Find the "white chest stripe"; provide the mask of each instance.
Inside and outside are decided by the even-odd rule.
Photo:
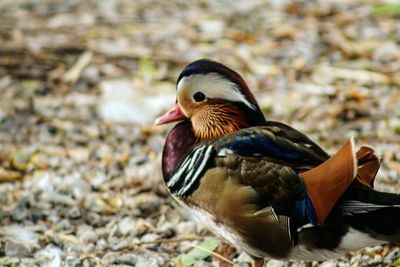
[[[190,163],[190,159],[188,156],[181,165],[178,170],[170,179],[167,183],[167,186],[170,187],[174,186],[178,181],[180,178],[182,174],[186,169],[187,165]]]
[[[196,181],[197,181],[205,166],[208,161],[212,147],[213,146],[209,146],[205,152],[204,158],[202,160],[200,164],[201,165],[196,168],[192,168],[188,174],[186,176],[184,182],[184,186],[178,191],[178,195],[182,195],[191,188]],[[193,173],[195,171],[197,172],[195,172],[193,176]]]
[[[210,145],[206,146],[204,145],[198,147],[194,149],[192,153],[187,156],[176,172],[175,172],[167,183],[167,185],[171,190],[175,185],[180,184],[178,190],[173,192],[176,196],[181,196],[190,190],[195,183],[197,181],[201,178],[201,174],[205,171],[206,166],[212,154],[213,147]]]
[[[193,156],[189,157],[191,158],[190,163],[190,165],[186,168],[191,169],[193,168],[195,163],[197,160],[197,158],[202,151],[204,150],[205,146],[200,147],[202,148],[196,150]]]

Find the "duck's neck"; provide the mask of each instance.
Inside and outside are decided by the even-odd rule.
[[[173,171],[182,158],[188,151],[196,142],[196,138],[192,129],[192,123],[189,121],[184,121],[179,123],[171,129],[167,136],[163,152],[162,159],[162,168],[164,180],[167,180],[169,176]]]
[[[222,107],[218,110],[222,113],[218,116],[213,116],[213,120],[207,120],[213,124],[205,125],[207,129],[200,131],[196,127],[195,123],[188,120],[179,123],[171,129],[167,136],[163,152],[162,161],[162,168],[164,180],[168,180],[170,175],[175,169],[182,159],[194,145],[202,141],[218,138],[236,131],[242,129],[255,126],[262,126],[267,124],[267,123],[261,111],[252,111],[245,113],[234,112],[234,110],[224,114]]]

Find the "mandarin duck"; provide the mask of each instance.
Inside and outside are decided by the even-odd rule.
[[[256,100],[243,79],[238,73],[222,64],[203,58],[186,66],[178,78],[176,88],[176,103],[173,108],[156,120],[156,125],[179,121],[168,133],[162,156],[162,171],[165,182],[172,196],[188,210],[192,217],[228,243],[244,251],[259,262],[265,257],[286,260],[318,261],[339,257],[347,252],[368,246],[387,243],[400,244],[400,195],[374,191],[373,184],[380,162],[373,148],[367,145],[361,146],[356,152],[353,139],[349,140],[338,152],[331,156],[305,135],[283,123],[266,120]]]

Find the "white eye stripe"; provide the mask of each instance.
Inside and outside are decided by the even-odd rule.
[[[190,76],[184,77],[178,82],[177,87],[177,94],[184,94],[191,98],[196,92],[200,91],[205,94],[206,98],[225,99],[234,102],[242,102],[251,109],[256,110],[256,107],[251,103],[248,100],[242,93],[238,85],[228,80],[220,75],[216,73],[210,73],[206,74],[195,74]]]

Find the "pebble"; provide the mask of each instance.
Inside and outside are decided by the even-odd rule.
[[[161,201],[159,197],[158,197],[153,194],[147,193],[143,193],[136,197],[137,204],[139,209],[145,214],[151,214],[158,211],[161,205]]]
[[[206,21],[202,21],[199,25],[199,27],[202,33],[202,37],[207,40],[211,40],[220,38],[224,30],[225,26],[225,25],[224,21],[220,20],[204,20]]]
[[[61,266],[62,259],[61,261],[62,254],[62,250],[60,248],[53,245],[48,245],[43,249],[39,251],[35,254],[35,258],[41,259],[40,260],[40,266],[45,267],[57,267]]]
[[[136,221],[129,217],[124,217],[118,224],[118,229],[119,233],[123,236],[130,235],[136,235]]]
[[[77,267],[81,265],[81,261],[77,257],[73,256],[66,256],[65,261],[64,260],[65,267]]]
[[[140,218],[140,219],[137,220],[136,225],[136,230],[135,228],[136,234],[137,236],[141,236],[147,232],[152,226],[144,220]]]
[[[20,243],[8,240],[5,242],[5,246],[4,251],[6,256],[13,257],[20,257],[18,258],[32,256],[31,251],[31,249],[25,245]]]
[[[5,240],[5,254],[8,256],[23,257],[31,255],[34,249],[38,248],[39,245],[38,240],[38,234],[34,231],[32,227],[29,227],[17,225],[11,225],[0,228],[0,232],[4,238],[1,239]]]
[[[125,254],[118,256],[118,257],[115,262],[117,264],[123,264],[131,266],[135,266],[137,262],[137,256],[133,254]]]
[[[101,226],[107,223],[108,222],[104,221],[100,215],[94,212],[87,212],[87,214],[85,216],[85,222],[92,226],[97,227]]]
[[[159,239],[160,236],[158,234],[152,233],[148,233],[150,234],[145,234],[141,239],[142,242],[151,242],[156,240]]]
[[[336,265],[336,263],[332,261],[326,261],[322,263],[321,263],[319,267],[335,267]]]
[[[137,259],[136,265],[134,266],[139,267],[156,267],[160,266],[155,258],[149,258],[141,256],[140,255]]]
[[[61,220],[57,225],[56,228],[58,231],[62,231],[69,230],[71,228],[71,224],[69,220],[65,219]]]
[[[108,244],[106,240],[102,239],[100,239],[99,241],[98,239],[96,246],[97,244],[97,249],[103,251],[107,249],[108,248]]]
[[[12,211],[11,215],[13,220],[17,222],[20,222],[24,220],[28,216],[28,212],[25,208],[18,206],[17,208]]]
[[[266,265],[266,267],[283,267],[285,266],[285,262],[276,260],[269,260]]]
[[[79,208],[80,207],[72,207],[68,212],[68,217],[72,219],[77,219],[81,217],[81,212]]]
[[[87,225],[82,225],[78,227],[78,233],[79,240],[85,243],[93,243],[97,241],[98,237],[96,233],[93,229],[93,228]]]
[[[196,223],[192,221],[183,221],[178,224],[176,228],[178,236],[179,235],[183,235],[195,232],[196,227]]]
[[[96,174],[91,176],[90,178],[90,182],[93,187],[97,188],[104,184],[109,180],[104,172],[99,172]]]

